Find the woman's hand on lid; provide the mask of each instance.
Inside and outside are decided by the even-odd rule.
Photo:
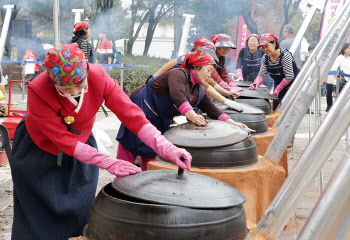
[[[207,120],[201,115],[195,114],[193,117],[193,119],[189,119],[195,124],[201,126],[205,126],[207,124]]]
[[[231,96],[235,99],[239,97],[240,95],[238,91],[227,91],[227,95],[225,96],[230,97],[231,97]]]

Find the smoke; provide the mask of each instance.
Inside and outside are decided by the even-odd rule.
[[[233,19],[241,14],[240,6],[241,2],[240,0],[216,0],[214,1],[198,1],[188,6],[183,6],[183,13],[188,13],[186,9],[190,9],[191,13],[195,15],[195,20],[194,20],[190,34],[189,42],[193,44],[194,41],[200,36],[210,39],[212,35],[219,33],[224,33],[229,34],[227,30],[228,28],[228,23],[233,22]],[[234,26],[231,27],[234,28]]]

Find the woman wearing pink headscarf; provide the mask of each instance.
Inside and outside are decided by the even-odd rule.
[[[214,44],[216,48],[216,54],[219,60],[217,61],[216,62],[216,68],[212,75],[212,78],[222,87],[227,90],[232,91],[242,91],[243,89],[239,87],[236,86],[232,81],[228,73],[228,72],[227,68],[225,64],[226,60],[226,56],[230,50],[231,49],[236,49],[235,45],[231,42],[231,37],[225,34],[216,34],[211,37],[211,40]]]
[[[281,101],[299,72],[292,55],[288,50],[280,49],[278,42],[279,39],[272,33],[265,33],[260,36],[260,43],[259,48],[261,47],[264,53],[265,53],[262,58],[260,69],[258,75],[255,79],[253,84],[248,88],[252,90],[256,90],[264,81],[268,74],[271,76],[275,83],[273,95],[279,98],[273,101],[273,110],[276,110]]]
[[[169,128],[172,120],[174,116],[184,115],[193,123],[201,126],[207,123],[203,116],[199,115],[195,112],[195,108],[199,108],[202,112],[207,113],[210,118],[228,122],[235,124],[241,127],[246,128],[244,124],[233,121],[228,115],[224,113],[215,106],[205,92],[203,85],[210,77],[215,68],[215,61],[209,54],[201,50],[196,50],[186,55],[181,68],[172,69],[147,81],[146,85],[136,91],[130,96],[133,102],[139,106],[144,111],[147,118],[161,133],[165,133]],[[117,135],[117,139],[119,143],[117,158],[126,159],[132,163],[134,163],[136,156],[141,156],[141,166],[142,170],[146,170],[147,162],[154,161],[157,154],[150,148],[141,142],[139,137],[130,131],[127,126],[122,124]]]
[[[161,134],[146,118],[142,110],[133,103],[120,87],[115,80],[109,77],[100,65],[88,64],[82,51],[76,43],[66,45],[62,45],[49,50],[44,61],[47,71],[42,73],[28,85],[28,101],[29,109],[27,114],[19,124],[16,130],[13,143],[13,149],[10,163],[14,188],[14,216],[12,232],[12,239],[45,239],[60,240],[81,235],[84,227],[87,223],[90,210],[95,196],[98,179],[99,168],[104,169],[115,176],[120,177],[138,173],[142,170],[132,164],[121,159],[116,159],[101,153],[97,152],[97,144],[91,131],[96,117],[97,112],[103,102],[137,136],[157,153],[182,168],[190,169],[191,157],[187,151],[176,147],[164,138]],[[181,157],[185,158],[185,162],[180,161]]]

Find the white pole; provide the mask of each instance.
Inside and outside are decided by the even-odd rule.
[[[3,58],[4,49],[7,37],[9,25],[10,24],[11,16],[12,13],[15,8],[15,5],[4,5],[3,8],[6,9],[6,13],[2,29],[0,40],[0,64],[1,66],[2,56]]]
[[[178,55],[179,56],[185,55],[186,54],[185,50],[186,52],[187,41],[190,28],[191,20],[194,20],[195,16],[196,15],[183,14],[183,17],[185,17],[185,22],[183,27],[183,31],[180,44]]]
[[[72,9],[72,11],[75,15],[75,17],[74,24],[81,21],[81,14],[84,13],[84,9]]]
[[[60,43],[60,34],[59,17],[59,0],[53,0],[53,15],[54,39],[54,45],[55,47],[59,45]]]

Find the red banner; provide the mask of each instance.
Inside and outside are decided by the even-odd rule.
[[[331,26],[334,21],[336,17],[341,11],[342,7],[345,5],[346,1],[347,0],[326,0],[325,7],[324,6],[323,16],[321,24],[320,34],[319,39],[321,39],[322,35],[322,34],[326,33],[327,29]]]
[[[237,39],[237,43],[236,58],[237,60],[240,50],[246,46],[246,41],[249,36],[251,33],[248,28],[244,21],[243,15],[242,14],[239,18],[238,26]],[[253,15],[253,9],[252,11],[252,17]]]

